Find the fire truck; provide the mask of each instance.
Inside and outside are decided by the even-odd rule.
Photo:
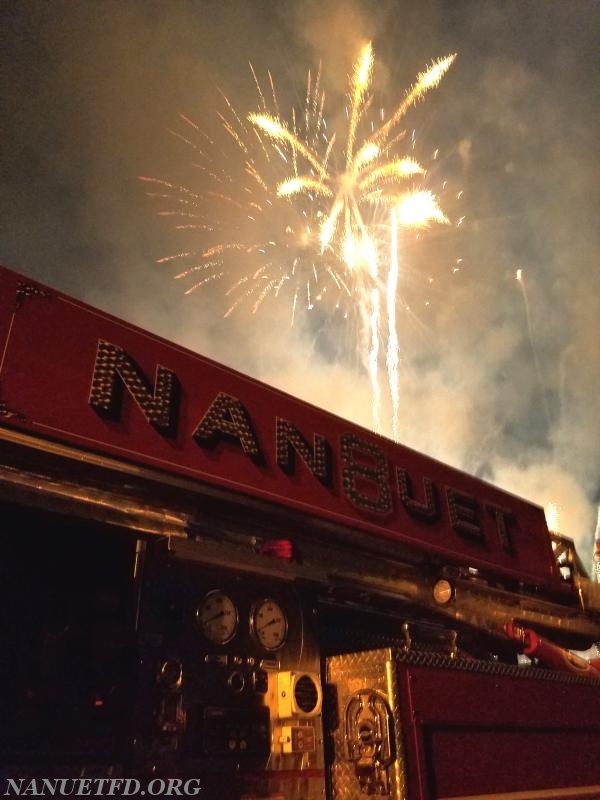
[[[399,800],[600,798],[600,671],[582,653],[600,639],[600,593],[583,568],[571,540],[549,532],[541,507],[323,411],[7,269],[0,269],[0,492],[1,534],[0,777],[16,786],[51,778],[128,778],[143,790],[156,780],[180,795],[189,780],[210,800],[357,800],[374,796]]]

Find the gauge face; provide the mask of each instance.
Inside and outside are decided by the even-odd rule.
[[[196,611],[196,618],[202,632],[207,639],[216,644],[224,644],[230,641],[235,634],[238,622],[238,614],[236,606],[228,595],[219,590],[213,590],[207,594]]]
[[[284,644],[287,633],[287,621],[286,616],[280,605],[275,601],[269,598],[258,601],[253,607],[251,617],[251,629],[252,633],[260,645],[267,650],[276,650]]]

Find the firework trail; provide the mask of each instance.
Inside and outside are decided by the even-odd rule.
[[[547,424],[549,429],[551,426],[551,415],[545,386],[546,386],[541,367],[536,347],[528,297],[522,268],[516,270],[515,278],[519,284],[523,300],[529,341],[530,346],[533,357],[539,385],[541,391],[544,410]]]
[[[455,55],[438,60],[423,71],[387,120],[369,113],[374,103],[371,89],[374,58],[370,42],[362,49],[349,81],[346,135],[330,134],[324,113],[325,95],[321,88],[321,68],[313,79],[309,71],[304,106],[283,119],[272,75],[268,73],[270,91],[265,91],[251,65],[251,70],[258,95],[259,110],[249,114],[239,113],[223,93],[224,110],[218,116],[226,136],[211,138],[186,116],[180,115],[185,132],[171,132],[194,152],[194,164],[207,188],[197,191],[184,184],[144,177],[152,195],[167,205],[159,214],[175,219],[177,229],[194,233],[201,246],[161,258],[158,263],[181,265],[174,277],[188,281],[187,295],[214,281],[229,281],[224,293],[228,302],[225,318],[244,304],[256,314],[267,298],[287,297],[292,325],[300,306],[309,311],[325,300],[359,322],[359,337],[372,387],[374,425],[379,431],[381,394],[378,378],[382,305],[387,317],[387,366],[396,438],[398,409],[398,345],[395,310],[398,278],[397,227],[423,228],[432,223],[449,224],[432,192],[406,183],[424,179],[426,171],[413,157],[397,152],[405,132],[398,127],[408,110],[438,83],[454,61]],[[392,247],[377,220],[383,214],[391,219]],[[389,258],[389,271],[386,289],[379,265]]]
[[[392,209],[391,213],[390,260],[386,294],[387,304],[388,334],[386,363],[392,406],[392,437],[396,442],[399,438],[398,424],[399,404],[398,353],[399,349],[396,322],[396,301],[398,281],[398,258],[397,225],[396,211]]]
[[[548,502],[544,509],[546,521],[549,531],[556,533],[560,533],[560,508],[555,502]]]
[[[600,507],[599,505],[597,515],[597,521],[594,536],[594,554],[590,573],[593,579],[596,583],[600,583]]]

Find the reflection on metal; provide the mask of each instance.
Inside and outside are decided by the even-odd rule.
[[[133,575],[135,591],[135,603],[134,628],[137,633],[139,626],[139,622],[143,590],[143,582],[144,562],[146,557],[147,545],[145,541],[141,538],[136,540],[136,544],[134,566]]]
[[[277,677],[278,704],[277,715],[279,719],[300,718],[314,717],[320,714],[322,702],[322,692],[318,675],[309,673],[289,671],[280,671]]]
[[[458,642],[458,631],[439,624],[412,623],[404,622],[401,628],[404,641],[401,645],[402,651],[407,654],[425,650],[432,652],[454,659],[459,655]]]
[[[390,795],[390,776],[387,770],[395,756],[391,715],[384,697],[372,690],[366,689],[356,693],[347,703],[345,713],[345,734],[349,760],[354,763],[355,774],[360,786],[361,792],[368,795]]]
[[[9,408],[4,401],[0,400],[0,418],[3,418],[7,420],[12,419],[16,419],[20,421],[25,421],[26,418],[21,414],[19,412]]]
[[[435,584],[433,588],[433,595],[435,602],[439,605],[445,605],[453,600],[455,595],[453,586],[447,579],[440,579]]]
[[[592,642],[600,639],[600,620],[589,615],[584,615],[578,607],[547,601],[534,596],[493,587],[484,582],[461,578],[453,580],[455,597],[454,602],[439,606],[434,600],[433,589],[436,581],[425,576],[416,569],[408,566],[394,565],[388,567],[387,574],[369,574],[364,571],[359,572],[348,569],[330,574],[330,583],[335,586],[337,580],[348,586],[398,599],[402,599],[461,625],[466,625],[494,636],[504,637],[503,626],[508,619],[516,618],[546,630],[554,631],[556,637],[579,638]]]
[[[574,541],[570,538],[557,533],[550,531],[550,536],[555,557],[565,580],[572,580],[578,577],[588,578],[586,570],[576,551]]]
[[[583,610],[600,616],[600,583],[583,578],[576,578],[576,583],[581,601]]]
[[[589,677],[600,681],[600,671],[588,660],[566,649],[558,647],[553,643],[542,638],[533,630],[512,621],[505,626],[507,635],[517,643],[523,654],[530,658],[535,657],[538,663],[551,669],[579,674],[584,674]]]
[[[165,689],[173,690],[181,687],[182,681],[182,666],[180,660],[171,657],[163,662],[160,669],[158,678],[160,682]]]
[[[57,511],[67,511],[71,515],[100,520],[107,523],[132,528],[141,532],[166,536],[187,536],[189,521],[187,517],[165,509],[152,507],[136,502],[136,498],[121,495],[95,487],[52,478],[46,475],[20,470],[0,465],[0,497],[5,494],[5,499]]]
[[[391,800],[405,800],[407,794],[404,753],[399,717],[399,690],[396,671],[391,649],[332,656],[326,661],[327,682],[334,705],[331,732],[333,755],[331,770],[332,800],[363,800],[367,796],[385,797]]]
[[[154,470],[108,456],[101,455],[71,446],[65,445],[15,430],[0,427],[0,440],[20,448],[24,448],[31,460],[37,455],[39,459],[54,458],[65,459],[88,468],[98,468],[108,470],[112,473],[126,475],[132,478],[156,481],[159,474],[161,485],[178,487],[192,491],[199,486],[197,482],[171,474],[162,472],[158,473]]]
[[[600,633],[600,587],[582,579],[577,582],[587,600],[586,610],[596,613],[584,615],[576,605],[548,601],[530,594],[493,587],[480,580],[453,578],[454,602],[440,607],[433,599],[433,587],[436,579],[431,579],[415,568],[389,562],[381,565],[381,571],[355,572],[350,565],[344,569],[340,566],[329,577],[331,585],[352,587],[374,595],[383,595],[396,599],[403,599],[422,608],[428,608],[438,616],[494,635],[503,636],[503,625],[509,619],[515,618],[554,633],[554,638],[567,641],[579,638],[592,642],[598,640]]]

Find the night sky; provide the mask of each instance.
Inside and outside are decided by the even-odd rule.
[[[242,116],[259,109],[249,61],[262,82],[272,70],[283,115],[302,106],[308,69],[322,68],[329,125],[342,127],[348,75],[363,43],[372,39],[376,58],[373,89],[377,105],[392,109],[421,70],[434,59],[456,51],[458,59],[439,86],[406,116],[407,143],[415,130],[415,154],[428,169],[427,186],[437,193],[451,224],[402,237],[397,321],[401,356],[399,440],[543,504],[559,504],[561,532],[576,539],[584,561],[588,564],[600,493],[600,82],[599,78],[600,4],[591,0],[410,0],[372,2],[163,0],[37,2],[6,0],[0,4],[1,209],[0,263],[366,426],[371,426],[371,390],[354,329],[330,306],[299,310],[291,328],[288,300],[266,301],[255,316],[249,303],[224,320],[226,282],[215,281],[188,297],[170,265],[156,260],[190,246],[190,235],[175,230],[139,178],[145,176],[184,183],[201,194],[205,189],[187,145],[168,131],[181,131],[181,113],[218,138],[226,136],[217,119],[224,92]],[[384,433],[391,434],[389,403],[384,397]]]

